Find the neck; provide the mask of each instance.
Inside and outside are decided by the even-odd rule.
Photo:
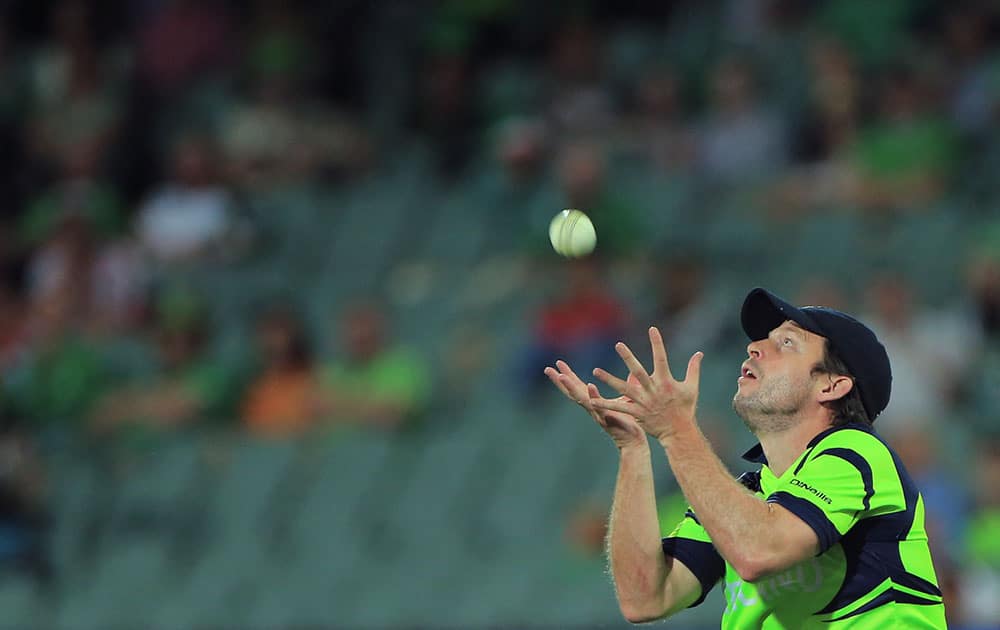
[[[786,429],[781,431],[766,433],[761,433],[758,437],[768,463],[768,467],[778,478],[786,471],[806,449],[808,444],[816,435],[830,427],[829,419],[824,415],[798,422]]]

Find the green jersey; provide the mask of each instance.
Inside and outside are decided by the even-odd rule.
[[[701,597],[692,605],[699,605],[716,583],[723,580],[727,604],[722,621],[722,629],[820,628],[838,630],[849,628],[946,628],[945,612],[927,541],[922,497],[896,454],[868,426],[850,425],[830,429],[814,437],[803,454],[778,478],[769,469],[759,444],[743,457],[763,465],[759,472],[742,474],[740,481],[768,502],[783,506],[813,528],[820,542],[820,554],[782,572],[752,583],[743,581],[715,549],[706,531],[691,510],[663,542],[664,552],[689,567],[702,585]]]

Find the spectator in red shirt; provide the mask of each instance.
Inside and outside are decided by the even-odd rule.
[[[536,366],[550,364],[557,359],[564,359],[572,365],[579,364],[585,372],[614,358],[614,345],[625,333],[629,316],[624,305],[604,284],[599,262],[593,258],[575,260],[569,265],[563,293],[540,309],[534,328],[534,337],[525,357],[526,384],[531,390],[544,381]]]

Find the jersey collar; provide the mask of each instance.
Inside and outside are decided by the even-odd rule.
[[[742,455],[742,459],[749,462],[767,465],[767,460],[760,443],[757,443]]]
[[[848,424],[829,428],[819,433],[811,439],[807,445],[807,449],[813,447],[830,434],[837,431],[847,429],[856,429],[871,433],[875,431],[869,426],[858,423],[850,423]],[[742,455],[743,460],[753,463],[767,465],[767,460],[760,443],[757,443]]]

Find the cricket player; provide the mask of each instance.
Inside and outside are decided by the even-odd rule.
[[[728,603],[721,617],[723,629],[820,628],[946,628],[945,612],[927,541],[922,498],[897,455],[872,429],[872,422],[890,401],[891,373],[887,352],[871,330],[849,315],[824,307],[795,307],[759,287],[748,294],[741,310],[741,324],[750,340],[733,401],[734,410],[760,442],[743,456],[761,467],[735,480],[713,452],[695,420],[702,352],[691,357],[684,381],[673,378],[659,330],[649,329],[654,371],[648,373],[625,344],[615,345],[630,373],[625,381],[599,368],[593,375],[622,395],[614,399],[603,398],[593,383],[584,383],[563,360],[544,371],[562,392],[586,409],[619,448],[620,463],[608,533],[609,561],[622,613],[632,623],[659,619],[700,603],[720,580]],[[691,509],[667,538],[660,539],[648,434],[662,447]]]

